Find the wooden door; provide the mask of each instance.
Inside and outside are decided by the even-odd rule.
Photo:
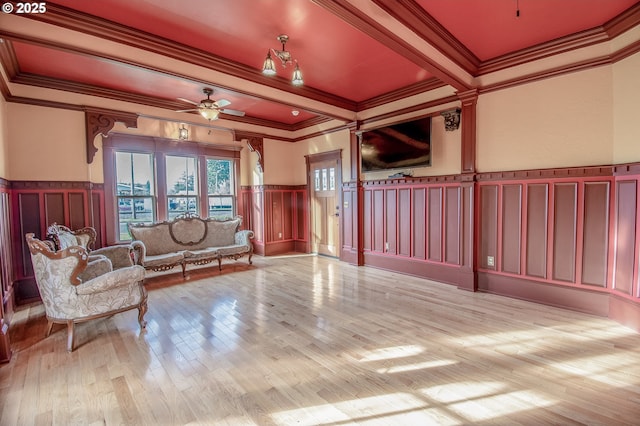
[[[336,158],[320,159],[309,156],[309,179],[311,210],[311,244],[312,252],[328,256],[339,257],[340,235],[339,229],[340,223],[340,192],[341,180],[339,151]]]

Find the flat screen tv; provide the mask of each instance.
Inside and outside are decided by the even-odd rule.
[[[387,126],[363,132],[361,138],[361,167],[363,172],[431,166],[431,116],[421,119]]]

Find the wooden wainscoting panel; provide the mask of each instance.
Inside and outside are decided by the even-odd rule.
[[[64,197],[64,192],[43,192],[44,202],[44,206],[45,226],[49,226],[51,224],[56,223],[64,225],[66,223],[65,217],[66,213]]]
[[[357,219],[354,214],[357,210],[357,194],[355,190],[343,187],[342,226],[342,235],[341,240],[343,249],[350,250],[355,246],[354,241],[357,241],[357,235],[354,234],[354,224],[357,223]]]
[[[443,188],[439,186],[428,188],[428,232],[429,236],[428,243],[428,260],[442,262],[442,244],[443,230],[442,226],[443,220]]]
[[[483,269],[488,269],[495,270],[497,265],[498,247],[498,197],[499,185],[489,184],[480,186],[480,238],[478,250],[479,254],[479,267]],[[489,261],[493,258],[493,264]]]
[[[70,229],[80,229],[84,227],[90,225],[87,223],[86,216],[88,212],[86,206],[84,193],[70,192],[68,196],[69,221],[68,221]]]
[[[18,230],[19,251],[20,255],[20,277],[28,277],[33,275],[33,272],[30,255],[26,242],[25,237],[27,233],[33,232],[37,238],[42,238],[42,233],[43,225],[41,221],[40,196],[38,193],[21,193],[17,195],[18,200],[17,213],[18,226],[14,228]]]
[[[105,231],[105,223],[103,219],[104,213],[103,192],[92,191],[90,195],[91,202],[89,210],[91,216],[90,223],[94,224],[93,226],[96,231],[96,235],[95,248],[102,247],[106,244]]]
[[[398,189],[387,189],[384,191],[385,195],[385,220],[386,228],[384,233],[385,237],[384,244],[384,251],[389,254],[393,255],[397,254],[397,243],[398,221],[398,217],[397,213],[398,207]]]
[[[527,218],[526,239],[527,243],[526,248],[526,275],[533,277],[543,278],[547,278],[547,250],[548,202],[548,196],[549,186],[545,183],[527,185],[527,208],[526,212]]]
[[[363,251],[373,251],[373,225],[374,221],[373,214],[373,191],[369,190],[364,190],[363,195]]]
[[[417,259],[426,260],[427,256],[428,226],[426,221],[427,219],[427,189],[424,187],[413,188],[413,247],[413,257]]]
[[[444,262],[449,264],[460,265],[461,263],[461,188],[458,186],[449,186],[445,188],[445,236],[444,240],[445,246],[444,248],[445,254]]]
[[[613,287],[615,291],[628,295],[632,295],[635,262],[637,258],[636,248],[636,236],[638,216],[637,207],[638,202],[637,197],[638,180],[621,180],[616,182],[616,204],[615,215],[616,227],[615,250],[616,254],[615,259],[614,280]]]
[[[500,262],[502,271],[505,272],[519,275],[521,272],[521,265],[522,223],[522,184],[507,184],[502,186],[502,240]]]
[[[577,214],[577,195],[578,183],[574,182],[566,183],[555,183],[553,192],[554,196],[553,204],[554,208],[553,239],[553,266],[552,279],[560,281],[575,282]]]
[[[264,211],[263,192],[257,190],[252,193],[252,203],[250,204],[252,207],[252,221],[254,234],[254,238],[256,241],[261,243],[265,241],[264,220]]]
[[[409,257],[412,255],[411,248],[413,235],[411,215],[412,211],[411,200],[411,188],[400,188],[398,191],[398,204],[397,221],[398,237],[397,246],[398,254],[402,256]]]
[[[385,219],[384,214],[385,210],[384,199],[384,190],[379,189],[377,190],[373,190],[372,204],[373,210],[369,213],[372,217],[373,231],[373,244],[372,251],[383,253],[385,245]]]
[[[302,191],[294,191],[295,203],[295,239],[298,240],[308,241],[309,238],[307,228],[309,220],[307,212],[308,210],[308,204],[306,194],[306,190]]]
[[[584,199],[582,261],[582,274],[581,283],[603,287],[607,287],[607,278],[609,226],[610,182],[584,182]]]

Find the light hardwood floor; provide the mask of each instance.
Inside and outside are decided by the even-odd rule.
[[[20,310],[14,317],[10,331],[14,351],[11,363],[0,367],[0,425],[147,425],[342,425],[583,424],[640,424],[640,335],[609,320],[560,309],[492,295],[467,292],[442,284],[365,267],[356,268],[332,259],[310,256],[255,258],[253,267],[242,261],[225,263],[221,274],[216,268],[193,272],[186,282],[178,274],[149,279],[148,331],[139,335],[135,310],[76,326],[77,350],[66,353],[66,329],[58,325],[49,338],[43,338],[46,324],[41,304]]]

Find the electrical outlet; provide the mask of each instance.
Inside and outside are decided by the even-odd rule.
[[[282,238],[282,234],[280,231],[278,234],[278,238],[281,239]]]
[[[385,242],[385,251],[388,252],[389,250],[389,243],[387,242]]]
[[[493,256],[487,256],[487,266],[493,267],[495,265],[494,258]]]

